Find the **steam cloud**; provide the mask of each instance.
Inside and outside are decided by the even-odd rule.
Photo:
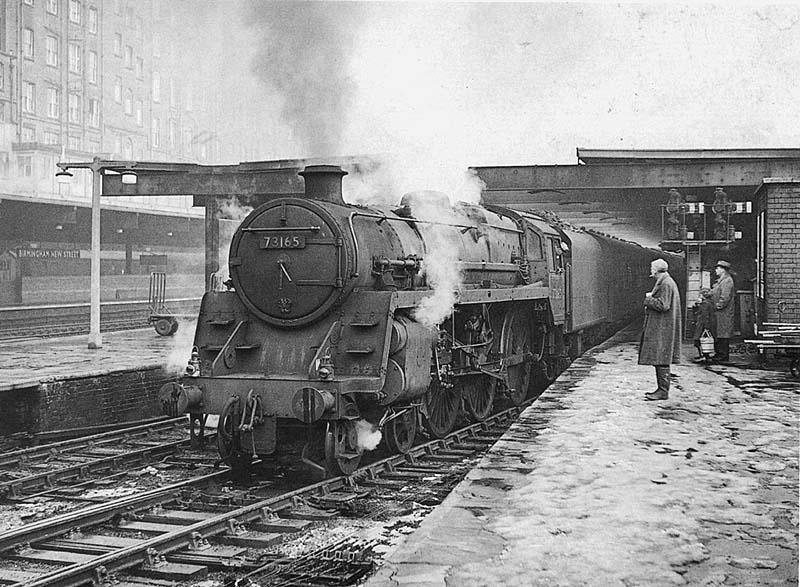
[[[169,343],[165,368],[168,374],[173,374],[177,376],[181,376],[185,374],[185,370],[191,355],[191,351],[193,346],[195,330],[193,322],[181,322],[177,332],[173,336],[169,338]]]
[[[382,439],[382,433],[375,425],[365,420],[358,420],[356,423],[357,447],[360,452],[375,450]]]

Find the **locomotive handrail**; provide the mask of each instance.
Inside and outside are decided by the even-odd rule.
[[[300,227],[291,226],[275,228],[269,227],[248,227],[239,229],[243,232],[276,232],[299,231],[310,231],[317,232],[321,230],[321,226],[313,226]]]

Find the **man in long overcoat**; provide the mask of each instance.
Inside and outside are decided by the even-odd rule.
[[[655,365],[657,387],[656,391],[645,394],[645,400],[667,400],[670,386],[670,364],[680,362],[681,330],[681,308],[680,295],[677,285],[668,272],[668,263],[662,259],[656,259],[651,264],[651,276],[656,280],[653,289],[647,293],[644,301],[645,309],[644,325],[640,344],[638,364],[643,365]]]
[[[720,259],[714,268],[718,279],[712,288],[712,301],[714,305],[715,331],[715,354],[711,359],[718,362],[729,362],[729,339],[733,335],[735,302],[734,301],[734,282],[730,273],[731,267],[729,262]]]

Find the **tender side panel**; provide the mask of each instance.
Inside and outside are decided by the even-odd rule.
[[[603,251],[600,243],[594,235],[586,233],[566,232],[571,255],[570,279],[569,320],[566,330],[572,333],[608,320],[608,300],[614,276],[605,272],[603,261]]]

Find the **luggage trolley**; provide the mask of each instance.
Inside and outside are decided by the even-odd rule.
[[[154,324],[155,331],[162,336],[172,336],[178,329],[178,318],[194,318],[196,315],[180,314],[170,311],[165,304],[166,290],[166,272],[151,272],[150,279],[149,299],[150,313],[148,319],[148,324]]]

